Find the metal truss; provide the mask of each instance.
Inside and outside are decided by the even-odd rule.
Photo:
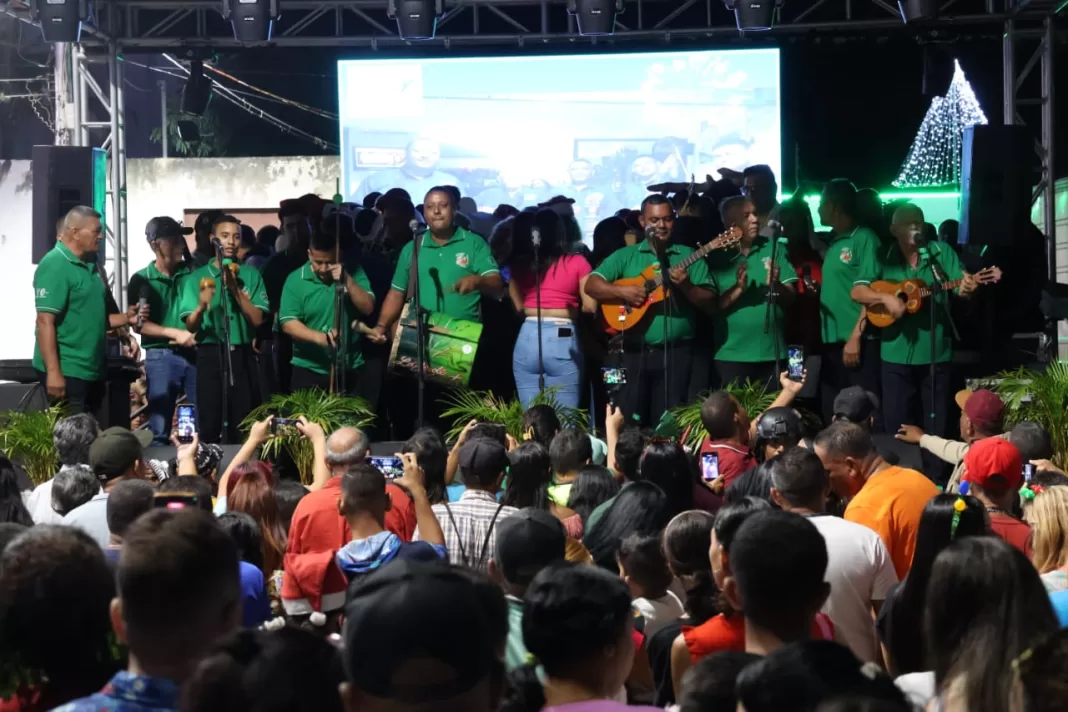
[[[669,42],[675,40],[728,40],[740,38],[732,14],[721,0],[627,0],[613,36],[592,38],[578,36],[573,17],[567,13],[566,0],[446,0],[446,13],[439,22],[436,40],[414,43],[399,38],[394,23],[386,17],[386,0],[280,0],[281,14],[270,47],[363,47],[372,49],[411,46],[433,46],[448,48],[457,45],[540,46],[550,44],[615,44],[625,42]],[[904,25],[894,0],[779,0],[776,26],[771,32],[743,35],[748,41],[773,36],[834,32],[835,36],[911,32],[915,34],[957,32],[999,35],[1008,14],[1003,5],[1015,6],[1024,0],[944,0],[941,19],[920,26]],[[221,0],[92,0],[93,18],[82,38],[85,44],[116,44],[120,50],[168,51],[200,47],[224,49],[242,46],[234,39],[230,25],[221,18]],[[20,0],[12,0],[3,10],[9,14],[24,12]]]

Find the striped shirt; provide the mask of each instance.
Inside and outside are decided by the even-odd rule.
[[[488,568],[488,562],[494,556],[496,540],[496,524],[518,511],[515,507],[500,505],[493,494],[480,490],[466,489],[457,502],[450,504],[435,504],[432,508],[443,532],[450,563],[484,571]],[[421,539],[418,530],[413,539]]]

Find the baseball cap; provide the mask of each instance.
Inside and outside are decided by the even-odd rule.
[[[126,473],[135,462],[143,457],[143,449],[152,441],[152,433],[147,430],[132,431],[116,426],[105,430],[92,442],[89,452],[89,463],[94,473],[101,482],[107,482]]]
[[[525,586],[546,566],[565,559],[566,533],[559,519],[548,512],[531,508],[525,508],[501,520],[496,526],[497,537],[496,542],[495,560],[505,580],[514,585]]]
[[[179,237],[185,236],[193,233],[193,229],[182,225],[172,218],[167,216],[159,216],[151,219],[146,226],[146,237],[149,242],[160,239]]]
[[[988,389],[979,389],[974,391],[965,389],[958,392],[955,396],[955,400],[974,427],[987,432],[1002,425],[1005,406],[999,395]]]
[[[985,489],[998,490],[1016,490],[1022,486],[1022,457],[1018,448],[1007,440],[1000,437],[989,437],[974,442],[967,450],[963,459],[966,470],[962,479]]]
[[[851,386],[840,391],[833,401],[833,413],[835,418],[855,423],[862,423],[872,416],[879,407],[879,399],[875,394],[858,386]]]
[[[485,605],[485,593],[471,576],[449,567],[448,563],[396,560],[350,587],[343,632],[345,667],[348,680],[366,694],[379,698],[415,703],[447,699],[468,691],[501,664],[497,644],[503,622],[493,620],[492,606]],[[436,661],[442,674],[429,678],[424,667],[420,678],[399,674],[404,663],[415,659]]]
[[[469,475],[479,482],[488,482],[503,472],[509,463],[506,449],[499,442],[485,438],[476,438],[470,440],[461,447],[458,456],[460,470],[465,476]]]

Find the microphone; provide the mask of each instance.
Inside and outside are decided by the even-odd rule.
[[[142,286],[139,291],[138,307],[138,311],[136,319],[136,327],[139,331],[143,325],[143,320],[142,313],[148,304],[148,290],[147,286]]]
[[[427,227],[422,223],[421,223],[416,219],[414,218],[409,221],[408,225],[410,229],[414,236],[426,231]]]
[[[531,228],[531,235],[533,246],[536,248],[540,247],[541,243],[541,237],[540,230],[536,227]]]
[[[653,225],[649,225],[645,227],[644,234],[646,239],[648,239],[655,236],[656,229]]]
[[[782,229],[782,224],[775,219],[769,217],[765,225],[760,232],[760,236],[768,238],[774,238],[778,236]]]
[[[221,252],[223,248],[221,242],[218,238],[211,238],[211,243],[217,252]]]

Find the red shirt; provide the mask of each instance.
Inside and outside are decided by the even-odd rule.
[[[339,512],[338,501],[341,495],[341,477],[335,475],[320,490],[310,493],[300,500],[292,518],[284,561],[284,573],[282,591],[283,602],[291,616],[316,610],[336,610],[342,606],[347,582],[345,576],[334,564],[334,554],[351,540],[351,534],[346,521]],[[386,485],[393,506],[385,515],[385,528],[395,533],[403,541],[410,542],[416,526],[414,505],[410,497],[400,488],[392,484]]]
[[[695,627],[682,626],[682,634],[690,653],[691,661],[695,663],[707,656],[717,652],[730,651],[745,652],[745,626],[744,615],[736,613],[730,616],[720,614]],[[817,613],[813,621],[811,636],[813,640],[835,640],[834,624],[824,613]]]
[[[1026,555],[1030,559],[1032,555],[1031,540],[1031,527],[1024,521],[1000,512],[990,511],[990,518],[991,528],[994,533]]]
[[[724,489],[745,472],[757,465],[756,459],[745,447],[733,442],[723,441],[711,441],[706,439],[701,448],[700,453],[702,454],[713,452],[717,453],[720,477],[723,481]]]

